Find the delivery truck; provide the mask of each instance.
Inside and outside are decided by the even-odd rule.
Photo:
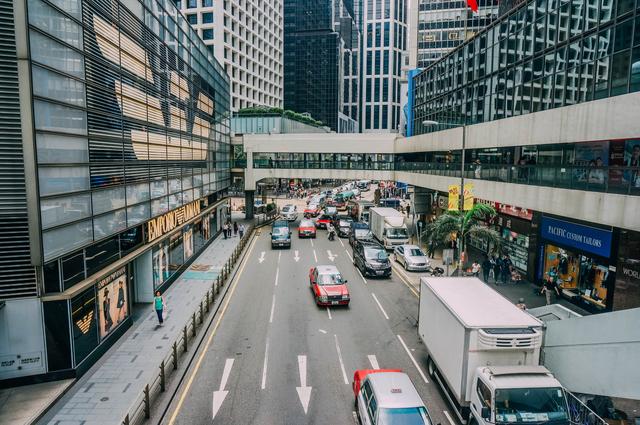
[[[369,214],[370,226],[372,233],[376,239],[381,242],[386,249],[393,249],[394,246],[408,244],[408,229],[404,222],[404,215],[400,212],[392,208],[377,207],[369,209]]]
[[[558,380],[545,368],[539,365],[541,347],[543,339],[543,322],[518,308],[508,300],[477,278],[471,277],[422,277],[421,282],[419,308],[418,332],[428,351],[427,372],[440,386],[461,422],[475,425],[528,423],[556,425],[570,423],[570,416],[566,392]]]

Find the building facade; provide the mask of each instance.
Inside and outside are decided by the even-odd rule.
[[[1,97],[2,109],[10,112],[1,117],[2,137],[12,146],[10,163],[2,161],[2,172],[6,177],[0,187],[3,221],[0,231],[2,262],[0,269],[0,380],[36,375],[53,377],[72,376],[85,370],[131,325],[137,304],[151,302],[155,290],[164,290],[215,234],[226,213],[225,192],[230,183],[229,82],[223,68],[171,2],[66,1],[28,0],[3,9],[10,19],[1,20],[3,34],[11,35],[2,46],[1,62],[9,70],[1,84],[10,95]]]
[[[283,76],[284,72],[283,57],[283,0],[176,0],[177,7],[182,11],[186,18],[230,77],[231,83],[231,106],[233,111],[253,106],[283,107]]]
[[[284,58],[285,65],[284,108],[300,113],[309,113],[314,119],[319,120],[336,132],[357,132],[357,128],[360,60],[358,49],[359,41],[359,33],[356,22],[351,13],[352,7],[346,7],[344,0],[284,0]]]
[[[478,0],[478,11],[474,12],[470,9],[465,0],[458,1],[440,0],[416,0],[418,4],[417,45],[418,49],[417,53],[418,57],[417,62],[419,68],[425,68],[432,64],[452,50],[471,38],[497,18],[502,1],[494,0]]]
[[[398,132],[401,115],[401,88],[403,56],[407,48],[407,0],[362,0],[360,17],[362,21],[362,32],[361,53],[362,57],[361,124],[361,132]]]

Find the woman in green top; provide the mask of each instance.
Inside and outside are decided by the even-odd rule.
[[[156,291],[156,295],[154,299],[154,307],[157,314],[158,318],[160,324],[163,324],[163,310],[165,305],[164,302],[163,298],[160,291]]]

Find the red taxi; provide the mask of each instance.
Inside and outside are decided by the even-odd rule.
[[[350,296],[349,291],[346,285],[347,281],[342,278],[342,276],[336,267],[332,265],[320,265],[310,269],[309,274],[310,286],[314,296],[317,305],[322,306],[344,305],[348,306],[350,301]]]
[[[314,224],[311,220],[307,219],[303,219],[302,221],[301,219],[298,229],[298,234],[299,238],[307,237],[316,238],[316,229]]]
[[[320,206],[317,204],[310,204],[304,209],[303,214],[305,218],[316,217],[320,214],[321,210]]]

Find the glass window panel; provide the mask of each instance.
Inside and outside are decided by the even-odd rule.
[[[150,196],[149,185],[147,182],[138,184],[126,186],[126,193],[127,205],[132,205],[144,201],[148,200]]]
[[[123,257],[132,251],[139,246],[143,244],[143,235],[142,226],[138,226],[124,232],[120,234],[120,246],[121,254]]]
[[[633,10],[634,6],[635,0],[618,0],[617,5],[617,16],[620,16],[632,10]]]
[[[82,48],[82,32],[80,26],[71,19],[63,15],[51,7],[47,5],[40,0],[28,0],[29,23],[51,35],[77,48]]]
[[[127,225],[130,226],[140,223],[150,218],[150,211],[151,213],[150,204],[146,202],[127,208]]]
[[[169,193],[173,193],[181,191],[181,183],[180,179],[170,179],[169,182]]]
[[[44,231],[42,236],[45,261],[59,256],[87,244],[93,240],[91,224],[91,220],[87,220],[82,222],[76,223],[52,230]]]
[[[88,154],[87,139],[85,138],[53,134],[37,133],[36,138],[38,163],[84,163],[88,162]]]
[[[631,92],[640,91],[640,47],[633,48],[631,63],[630,90]]]
[[[47,228],[63,224],[84,218],[89,217],[91,213],[90,208],[90,194],[81,194],[79,195],[62,197],[51,199],[44,199],[40,201],[42,227]]]
[[[165,179],[156,179],[158,180],[153,180],[150,182],[151,188],[151,197],[154,198],[162,196],[164,196],[168,193],[167,184],[167,180]]]
[[[594,99],[599,99],[607,97],[608,93],[609,83],[609,79],[610,57],[606,57],[596,62],[595,87],[595,95]]]
[[[86,113],[82,110],[49,103],[37,99],[34,103],[34,116],[36,129],[84,135],[87,133]]]
[[[182,193],[173,193],[175,194],[170,194],[168,198],[169,206],[169,210],[172,210],[179,207],[183,204],[182,199]]]
[[[89,189],[89,167],[45,167],[41,166],[38,173],[39,177],[39,188],[41,196],[85,190]]]
[[[76,364],[85,359],[98,345],[98,330],[96,316],[96,300],[94,287],[92,287],[81,294],[75,297],[71,300],[72,322],[74,345],[74,356]]]
[[[33,87],[34,95],[40,96],[79,106],[85,106],[85,88],[83,83],[68,77],[63,76],[59,74],[34,65],[32,69],[33,75]]]
[[[162,214],[168,211],[168,202],[167,197],[163,197],[161,198],[155,199],[151,201],[151,213],[152,217],[154,217]]]
[[[61,259],[63,286],[63,291],[68,289],[85,278],[85,272],[84,253],[82,249]]]
[[[613,96],[627,93],[628,89],[630,64],[630,52],[629,50],[616,54],[613,57],[611,66],[612,70],[611,75],[611,96]]]
[[[125,206],[125,187],[118,187],[116,188],[105,189],[92,192],[93,210],[93,214],[101,214],[99,213],[110,211],[121,208]]]
[[[126,217],[125,210],[123,209],[94,218],[94,231],[95,239],[99,239],[120,231],[126,229]]]
[[[30,51],[32,60],[49,66],[53,68],[67,73],[80,78],[84,78],[84,60],[81,54],[31,29],[30,34]]]
[[[85,252],[85,256],[87,272],[87,276],[90,276],[98,272],[106,266],[120,258],[119,245],[119,240],[118,236],[116,236],[96,243],[86,248]]]
[[[72,16],[77,17],[75,18],[81,19],[81,9],[80,0],[49,0],[49,2],[57,6],[64,11]]]
[[[633,31],[633,19],[627,19],[627,20],[617,25],[615,29],[614,52],[618,52],[627,48],[631,47],[632,37]]]

